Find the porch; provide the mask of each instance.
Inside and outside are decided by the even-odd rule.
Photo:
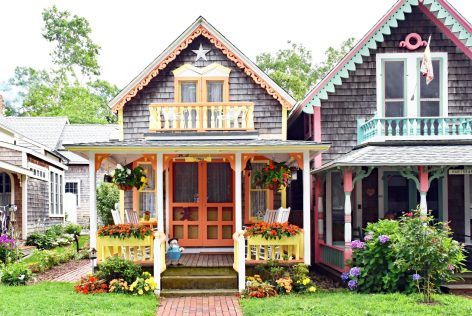
[[[470,145],[464,144],[460,145],[441,143],[426,145],[402,142],[395,143],[391,142],[382,145],[378,144],[361,147],[327,164],[315,171],[315,198],[316,204],[314,216],[317,223],[315,230],[315,263],[324,265],[340,273],[348,269],[344,262],[351,257],[351,240],[363,238],[363,230],[368,224],[385,218],[394,219],[419,205],[423,215],[428,213],[439,221],[448,222],[453,232],[453,238],[470,246],[471,242],[471,215],[472,211],[471,198],[472,194]]]
[[[110,171],[118,164],[131,167],[142,166],[146,171],[148,183],[142,190],[120,191],[120,215],[123,220],[125,209],[133,209],[142,219],[145,211],[150,213],[151,221],[157,221],[157,229],[152,238],[143,243],[119,240],[107,244],[103,239],[98,242],[99,260],[117,253],[148,266],[152,266],[160,290],[160,275],[172,267],[165,257],[168,239],[177,237],[180,246],[185,247],[184,255],[180,260],[181,266],[188,268],[229,268],[237,273],[237,290],[245,289],[245,266],[277,259],[292,264],[303,262],[310,265],[310,204],[311,192],[310,159],[329,146],[313,142],[270,140],[247,140],[153,141],[149,140],[132,145],[120,142],[114,146],[107,143],[102,146],[89,146],[87,154],[91,165],[91,203],[95,203],[95,172],[101,166]],[[298,236],[277,242],[244,236],[244,227],[262,220],[266,210],[289,206],[290,197],[285,189],[272,190],[255,183],[253,177],[256,172],[271,163],[284,162],[302,176],[292,178],[292,182],[298,182],[303,191],[301,217],[303,231]],[[96,212],[91,213],[91,247],[97,247],[97,223]],[[96,210],[95,204],[90,209]]]

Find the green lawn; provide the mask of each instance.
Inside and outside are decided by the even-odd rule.
[[[344,291],[338,292],[321,292],[308,295],[298,295],[282,296],[266,299],[243,299],[241,303],[243,310],[245,316],[266,315],[276,316],[277,315],[289,316],[298,315],[341,315],[345,316],[376,315],[419,315],[423,316],[430,315],[472,315],[472,299],[450,295],[438,295],[434,297],[438,303],[434,305],[427,305],[419,303],[420,297],[416,295],[390,294],[357,294]]]
[[[0,315],[124,315],[128,316],[137,315],[155,315],[157,302],[154,295],[140,297],[136,296],[121,294],[105,294],[87,295],[75,293],[72,283],[47,282],[34,285],[16,287],[0,286]]]

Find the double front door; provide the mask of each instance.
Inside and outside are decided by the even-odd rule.
[[[204,247],[233,246],[232,235],[234,231],[234,207],[233,172],[228,162],[214,162],[200,161],[198,162],[173,162],[170,177],[170,205],[169,232],[171,237],[179,239],[179,244],[185,246]]]

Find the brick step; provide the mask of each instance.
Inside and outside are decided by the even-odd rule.
[[[238,290],[234,289],[190,289],[182,290],[172,289],[174,290],[168,289],[164,289],[160,292],[162,297],[178,297],[201,296],[232,296],[238,294]]]
[[[167,269],[163,272],[163,276],[209,276],[207,275],[214,276],[228,276],[226,275],[236,276],[237,274],[232,267],[199,267],[177,266],[167,266]]]
[[[172,276],[163,276],[161,279],[163,289],[212,289],[216,288],[221,289],[237,289],[237,275],[201,275],[179,276]]]
[[[448,284],[446,285],[442,285],[440,289],[447,293],[459,295],[463,295],[472,296],[472,284]]]

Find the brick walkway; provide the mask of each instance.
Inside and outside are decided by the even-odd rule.
[[[210,296],[206,297],[189,297],[167,298],[161,298],[161,304],[158,310],[158,316],[193,316],[191,315],[200,316],[242,316],[238,298],[234,296]]]
[[[79,281],[81,277],[86,275],[90,273],[92,273],[91,265],[89,260],[85,260],[83,264],[73,269],[68,271],[61,275],[55,277],[52,281],[69,282],[74,282]]]

